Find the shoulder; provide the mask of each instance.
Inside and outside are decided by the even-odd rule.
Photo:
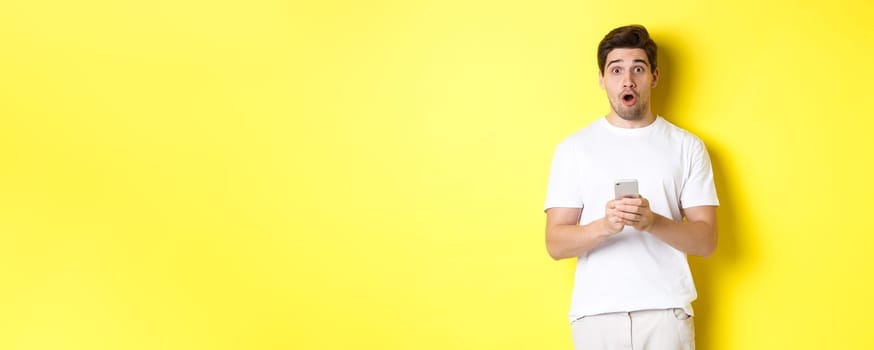
[[[684,129],[677,126],[663,118],[659,117],[663,125],[664,130],[668,137],[675,142],[677,142],[684,147],[696,149],[704,149],[705,147],[703,141],[696,135]]]

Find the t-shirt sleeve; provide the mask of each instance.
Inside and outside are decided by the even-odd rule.
[[[581,182],[578,161],[574,151],[573,145],[566,141],[558,145],[555,150],[550,173],[544,210],[555,207],[579,208],[583,208],[582,197],[580,191]]]
[[[689,167],[687,171],[687,177],[684,183],[680,198],[681,208],[687,208],[699,206],[717,206],[719,205],[713,177],[713,172],[710,157],[702,141],[694,136],[690,148],[690,154]]]

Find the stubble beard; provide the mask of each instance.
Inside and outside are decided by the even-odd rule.
[[[611,100],[611,106],[613,110],[618,116],[624,120],[629,121],[638,121],[642,120],[645,116],[645,111],[644,109],[645,103],[641,103],[644,101],[639,101],[632,106],[626,107],[620,102],[618,106]]]

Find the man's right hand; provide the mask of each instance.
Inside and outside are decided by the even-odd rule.
[[[624,225],[622,216],[622,212],[616,208],[617,204],[621,204],[621,200],[612,200],[607,202],[605,210],[605,216],[603,222],[605,229],[611,235],[619,232],[623,230],[625,225]]]

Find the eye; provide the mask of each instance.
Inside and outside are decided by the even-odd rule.
[[[616,74],[620,73],[620,69],[618,68],[614,68],[610,71],[615,74]]]
[[[642,67],[638,66],[634,68],[634,72],[637,73],[642,73],[646,70]]]

